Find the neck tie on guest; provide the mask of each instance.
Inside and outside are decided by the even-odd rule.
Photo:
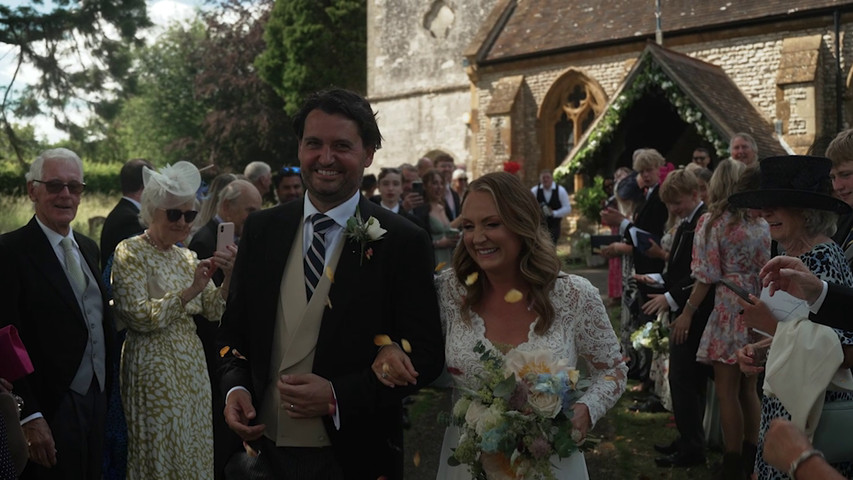
[[[81,265],[73,249],[72,241],[70,237],[64,237],[60,243],[64,251],[65,259],[65,264],[67,276],[74,290],[78,295],[85,291],[86,285],[85,276],[82,270]]]
[[[331,218],[323,214],[315,214],[311,216],[311,220],[313,227],[313,234],[311,244],[307,251],[304,261],[305,280],[306,290],[306,297],[309,302],[323,272],[326,247],[325,238],[325,233],[336,223]]]

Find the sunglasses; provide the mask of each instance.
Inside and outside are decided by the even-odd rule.
[[[286,166],[281,168],[280,173],[285,174],[290,173],[299,174],[300,172],[300,167],[292,167]]]
[[[86,184],[79,182],[73,182],[65,183],[55,180],[45,182],[40,180],[33,180],[33,182],[44,184],[47,191],[51,194],[57,194],[67,187],[70,194],[78,195],[82,193],[85,188]]]
[[[183,211],[179,209],[161,209],[165,211],[167,220],[170,222],[177,222],[183,216],[185,223],[191,223],[195,219],[199,212],[194,210]]]

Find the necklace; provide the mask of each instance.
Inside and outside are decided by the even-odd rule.
[[[156,249],[160,251],[166,251],[169,249],[167,248],[161,248],[154,240],[150,235],[147,229],[143,232],[143,236],[147,242],[151,245]]]

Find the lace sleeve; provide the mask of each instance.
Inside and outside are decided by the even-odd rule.
[[[578,355],[586,361],[591,382],[590,386],[579,402],[588,406],[593,426],[620,398],[626,387],[627,367],[622,359],[618,339],[612,327],[598,290],[591,285],[588,280],[578,277],[571,277],[570,287],[578,291],[575,309],[577,315],[573,324],[573,333]]]

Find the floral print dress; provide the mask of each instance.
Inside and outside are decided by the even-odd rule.
[[[808,269],[822,280],[848,287],[853,287],[853,274],[848,266],[843,252],[838,245],[833,242],[828,242],[817,245],[810,251],[799,257]],[[780,417],[790,420],[791,416],[777,397],[765,396],[762,399],[762,407],[758,448],[758,454],[756,458],[756,470],[759,479],[764,480],[771,479],[776,480],[789,479],[787,473],[780,472],[765,462],[762,455],[765,435],[772,420]],[[853,400],[853,392],[826,391],[825,396],[825,403],[846,400]],[[831,465],[848,479],[853,477],[853,462],[845,462]],[[853,331],[846,331],[838,329],[833,329],[837,334],[842,345],[853,345]]]
[[[112,273],[116,314],[129,328],[122,351],[120,373],[120,390],[128,428],[128,480],[140,479],[205,480],[213,478],[213,433],[211,407],[211,387],[203,350],[192,316],[199,313],[211,320],[219,320],[226,304],[212,282],[197,297],[181,306],[180,292],[191,285],[198,260],[194,252],[175,246],[166,251],[157,250],[140,235],[123,241],[116,248]]]
[[[711,285],[715,284],[715,306],[709,317],[697,351],[697,361],[709,364],[716,362],[737,364],[737,350],[748,343],[747,329],[739,313],[742,309],[737,301],[737,295],[719,282],[720,278],[726,278],[750,292],[757,295],[761,288],[758,272],[770,259],[770,236],[768,224],[761,218],[732,222],[732,212],[726,212],[714,221],[706,235],[705,223],[711,218],[709,213],[704,214],[698,221],[695,231],[691,268],[695,280]]]

